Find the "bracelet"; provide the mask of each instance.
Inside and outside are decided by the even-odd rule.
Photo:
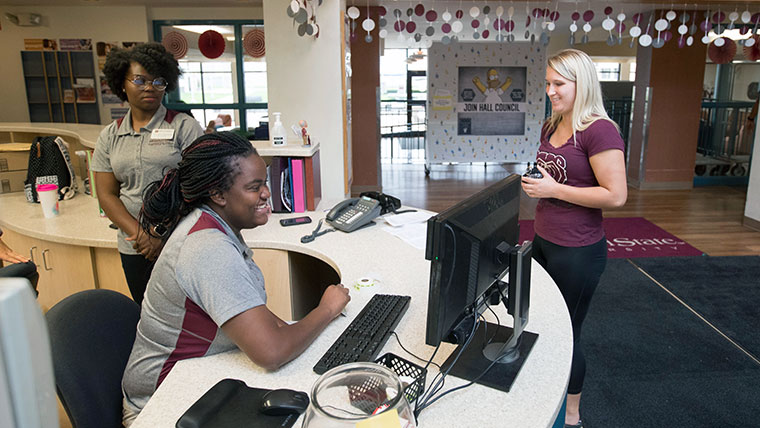
[[[168,231],[168,229],[162,224],[158,224],[153,227],[153,232],[159,237],[164,237]]]

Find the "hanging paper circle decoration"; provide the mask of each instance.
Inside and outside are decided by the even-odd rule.
[[[225,50],[225,39],[221,34],[213,30],[207,30],[199,36],[198,43],[199,49],[204,56],[210,59],[214,59],[217,58],[223,54]]]
[[[752,37],[753,42],[749,47],[745,41],[745,44],[743,50],[744,55],[747,60],[756,61],[760,58],[760,35],[755,34]]]
[[[708,50],[708,56],[715,64],[725,64],[732,61],[736,53],[737,48],[735,42],[728,38],[723,37],[725,43],[721,46],[719,46],[714,42],[709,45]]]
[[[243,42],[243,47],[245,52],[252,57],[256,58],[260,58],[265,56],[265,42],[264,31],[257,29],[253,29],[247,33],[244,37]]]
[[[188,44],[187,40],[184,35],[180,33],[175,31],[171,31],[165,35],[162,40],[162,44],[166,49],[176,59],[180,59],[184,57],[187,53],[188,49]]]

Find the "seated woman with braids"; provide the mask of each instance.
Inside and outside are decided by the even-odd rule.
[[[184,150],[177,168],[169,170],[161,180],[151,183],[144,191],[140,223],[142,228],[165,242],[148,283],[134,345],[122,381],[125,426],[129,426],[176,363],[184,359],[215,354],[239,348],[256,364],[268,370],[275,370],[303,352],[318,335],[343,309],[350,299],[348,291],[342,284],[330,285],[325,291],[318,306],[299,322],[289,325],[267,309],[264,279],[240,233],[242,229],[254,228],[267,222],[270,212],[267,201],[271,194],[266,183],[266,165],[248,140],[230,132],[204,134]]]

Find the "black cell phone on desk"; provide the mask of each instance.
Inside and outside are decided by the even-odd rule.
[[[308,216],[300,216],[302,217],[297,217],[284,219],[280,219],[280,224],[284,227],[286,226],[290,226],[302,224],[307,224],[312,222],[311,218]]]

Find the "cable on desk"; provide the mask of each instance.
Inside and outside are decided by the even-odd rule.
[[[436,363],[432,362],[432,356],[430,360],[428,360],[424,359],[416,355],[410,351],[402,344],[398,335],[395,331],[391,332],[391,333],[396,339],[400,347],[408,354],[420,361],[424,362],[428,362],[428,364],[432,364],[437,367],[440,371],[441,367],[441,366]]]
[[[416,405],[414,412],[416,418],[426,407],[427,407],[439,398],[438,396],[433,402],[428,403],[433,397],[442,387],[442,382],[444,382],[445,378],[456,364],[464,351],[470,344],[476,330],[480,323],[480,316],[476,317],[471,331],[466,341],[460,348],[455,358],[445,371],[446,372],[439,372],[434,379],[435,383],[425,396],[418,408]]]
[[[320,232],[324,219],[320,219],[317,226],[310,235],[305,235],[300,238],[301,243],[308,243],[314,241],[318,237],[323,235],[329,232],[335,231],[337,229],[331,228]]]
[[[426,395],[426,397],[421,407],[415,409],[415,417],[426,408],[433,404],[441,398],[455,391],[468,387],[472,385],[489,371],[498,360],[498,359],[491,361],[488,367],[484,370],[476,377],[468,383],[448,390],[437,396]],[[443,376],[444,378],[456,363],[463,348],[470,344],[468,340],[454,361]],[[488,304],[487,305],[488,309],[497,317],[498,326],[501,326],[500,321],[498,321],[498,317]],[[492,341],[496,334],[495,332],[491,339],[489,339],[489,343]],[[436,392],[443,388],[442,383],[441,386],[437,388]],[[474,328],[471,336],[474,335]],[[479,321],[474,324],[476,325],[481,321]]]

